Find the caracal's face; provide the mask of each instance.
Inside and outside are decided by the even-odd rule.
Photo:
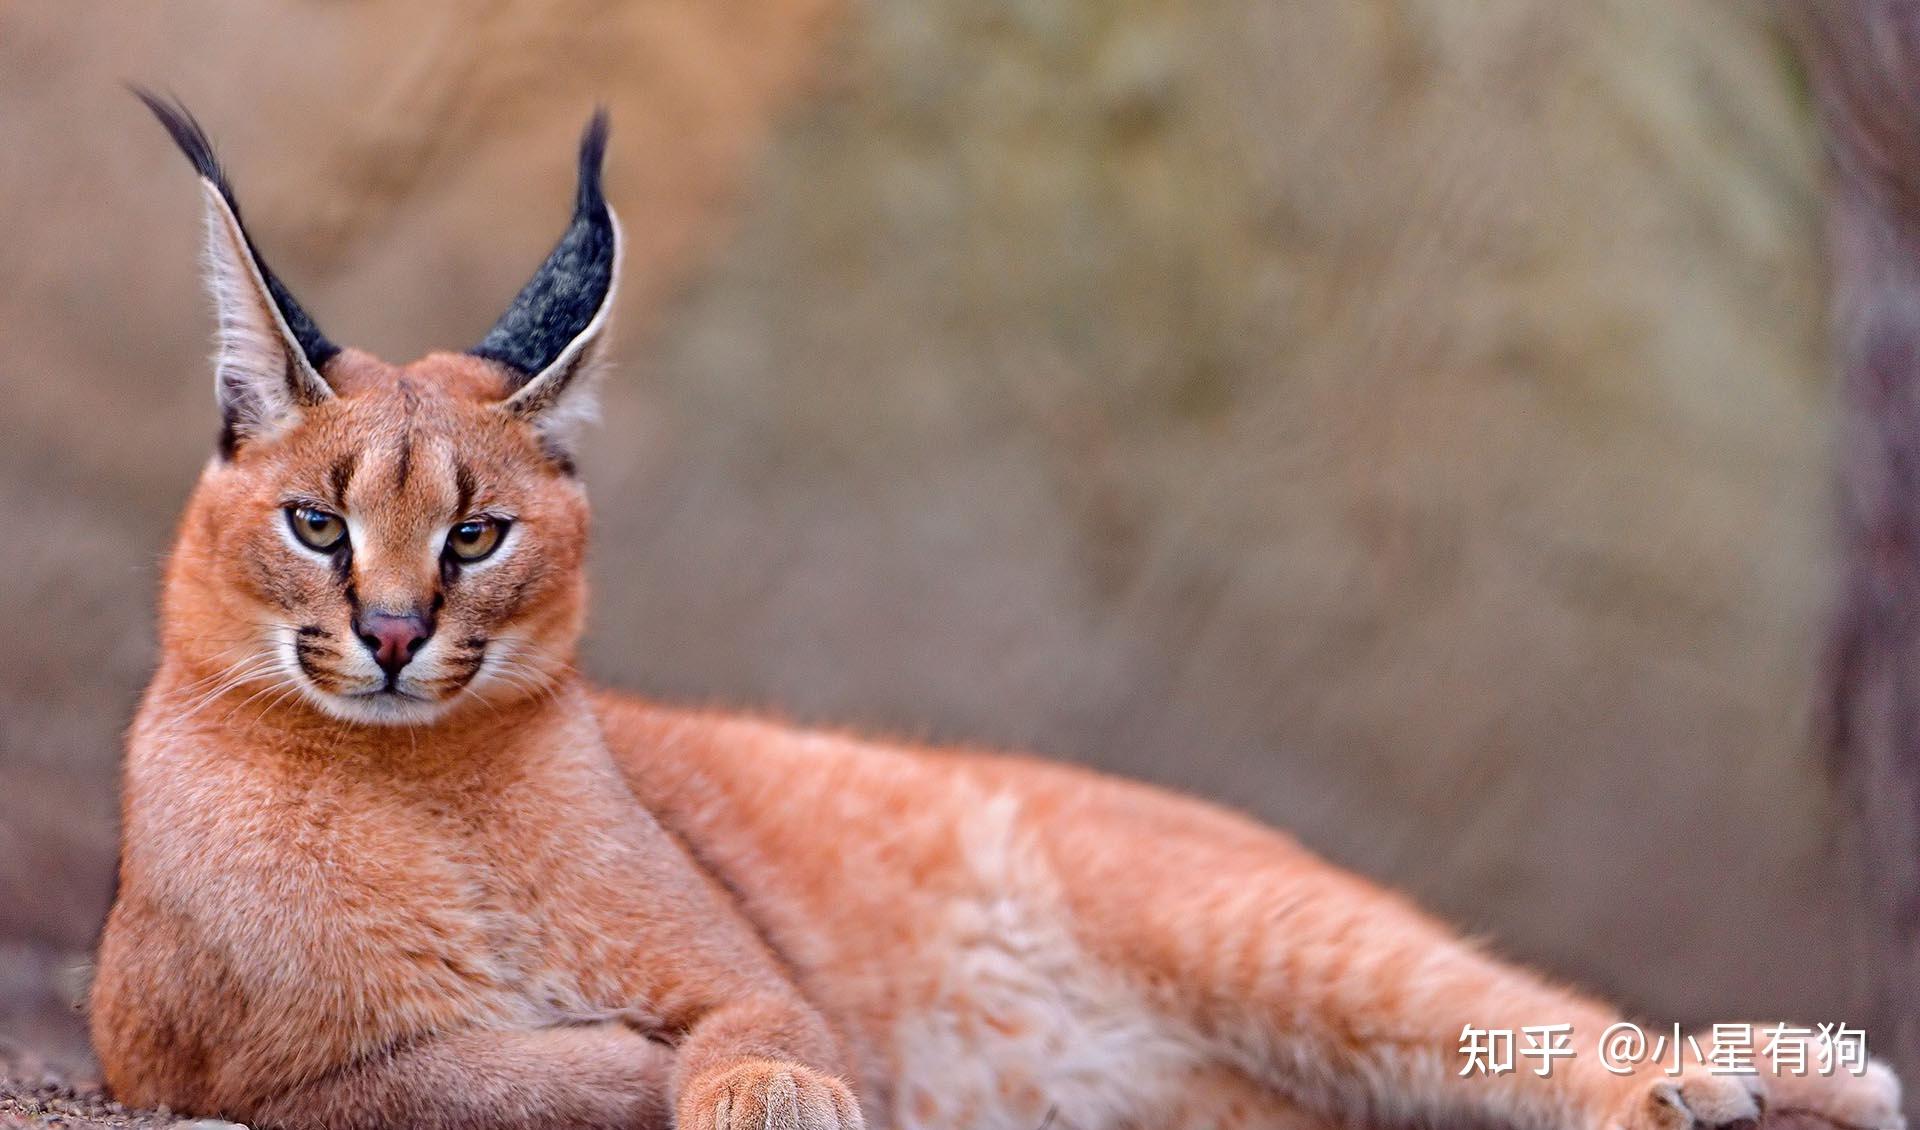
[[[199,641],[211,667],[257,684],[262,695],[299,696],[335,717],[367,724],[428,722],[465,700],[496,704],[539,692],[570,662],[579,630],[587,520],[584,493],[561,457],[546,449],[535,429],[499,407],[503,377],[491,364],[468,355],[437,354],[400,369],[350,350],[329,362],[328,379],[338,395],[304,412],[296,426],[209,464],[188,516],[209,558],[189,564],[203,593],[194,614],[214,638]]]
[[[571,663],[581,626],[587,510],[568,452],[577,426],[592,415],[591,381],[616,291],[621,232],[600,187],[608,129],[604,111],[594,113],[581,137],[573,216],[552,252],[485,337],[469,353],[436,353],[399,367],[330,341],[262,260],[245,228],[229,181],[198,121],[180,104],[138,91],[200,176],[207,228],[208,283],[218,313],[214,384],[222,421],[221,443],[189,505],[168,573],[162,618],[168,664],[185,667],[161,685],[205,704],[234,695],[275,704],[305,702],[338,719],[368,724],[420,724],[472,703],[495,706],[547,692]]]

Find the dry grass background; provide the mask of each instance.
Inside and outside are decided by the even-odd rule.
[[[0,1032],[77,1059],[51,1000],[90,941],[109,890],[117,737],[151,661],[150,597],[171,519],[213,436],[192,178],[119,84],[128,77],[179,91],[215,132],[268,257],[334,337],[395,356],[477,340],[564,221],[572,135],[596,98],[615,113],[611,192],[633,238],[622,311],[625,364],[585,461],[599,511],[590,669],[604,680],[663,695],[766,706],[804,718],[1031,748],[1214,794],[1293,828],[1322,852],[1400,885],[1508,951],[1609,991],[1658,1018],[1870,1019],[1854,950],[1860,910],[1808,722],[1819,623],[1828,600],[1831,390],[1825,371],[1817,148],[1800,76],[1766,8],[1737,0],[1324,1],[956,0],[718,2],[117,5],[0,7],[0,522]]]

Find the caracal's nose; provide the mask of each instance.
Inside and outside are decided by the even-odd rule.
[[[432,635],[433,625],[427,616],[417,613],[396,614],[378,611],[366,611],[358,617],[354,626],[357,636],[389,677],[395,676],[418,652]]]

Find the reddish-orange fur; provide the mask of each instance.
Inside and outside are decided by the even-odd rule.
[[[1276,832],[1207,804],[1054,764],[807,732],[748,717],[676,710],[590,689],[572,670],[583,610],[587,503],[534,421],[500,409],[510,375],[472,356],[437,354],[400,368],[349,350],[324,367],[334,397],[247,436],[231,459],[211,462],[189,501],[164,581],[161,660],[128,741],[121,889],[102,942],[92,1004],[94,1038],[111,1088],[120,1099],[273,1126],[663,1126],[812,1130],[854,1127],[1281,1127],[1453,1117],[1544,1127],[1680,1129],[1749,1119],[1769,1097],[1874,1128],[1898,1126],[1898,1088],[1884,1072],[1817,1080],[1607,1074],[1590,1049],[1614,1011],[1484,955],[1393,895],[1321,863]],[[354,604],[438,609],[411,706],[387,718],[350,699],[369,677],[351,622]],[[1549,1076],[1459,1077],[1461,1028],[1572,1023],[1581,1053]],[[512,515],[512,540],[487,567],[449,572],[436,554],[462,507]],[[345,566],[306,553],[286,533],[283,507],[303,498],[338,509],[355,530]]]

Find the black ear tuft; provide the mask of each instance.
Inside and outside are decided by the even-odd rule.
[[[578,163],[578,184],[576,196],[576,214],[604,214],[607,210],[601,184],[603,166],[610,127],[608,111],[604,105],[596,108],[582,134]]]
[[[315,372],[341,351],[322,332],[267,265],[244,226],[238,203],[206,133],[192,113],[176,98],[164,98],[142,87],[130,85],[128,89],[151,110],[201,177],[214,187],[240,227],[247,249],[287,327]]]
[[[613,284],[617,245],[616,226],[600,185],[608,134],[608,116],[604,107],[597,109],[582,134],[579,151],[578,185],[572,221],[553,250],[507,311],[472,351],[477,356],[505,365],[514,375],[509,392],[523,387],[565,355],[569,347],[587,331],[608,300]]]
[[[176,99],[164,99],[146,88],[130,85],[129,90],[144,103],[157,118],[200,175],[215,184],[235,214],[240,214],[224,172],[220,165],[205,131],[191,112]]]

